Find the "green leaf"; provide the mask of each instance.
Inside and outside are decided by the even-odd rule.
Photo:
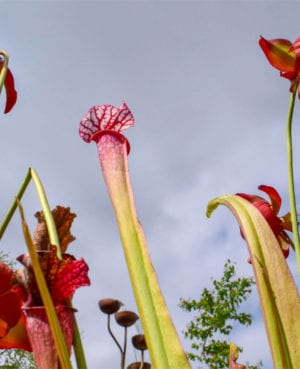
[[[247,243],[254,270],[260,301],[273,359],[274,369],[292,369],[298,367],[300,360],[300,303],[298,291],[279,244],[270,227],[260,212],[248,201],[236,195],[226,195],[213,200],[208,204],[207,215],[209,217],[218,205],[225,205],[232,211],[239,223]]]

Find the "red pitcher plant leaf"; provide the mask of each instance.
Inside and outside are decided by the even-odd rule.
[[[137,217],[132,188],[129,175],[127,156],[130,148],[127,139],[120,133],[127,128],[133,126],[134,118],[127,105],[123,103],[120,108],[109,105],[96,106],[92,107],[81,121],[79,131],[81,138],[86,142],[96,141],[99,158],[103,174],[115,213],[119,228],[119,231],[132,284],[149,351],[154,369],[166,368],[171,369],[186,369],[190,367],[172,322],[158,283],[156,275],[148,253],[145,237],[140,223]]]

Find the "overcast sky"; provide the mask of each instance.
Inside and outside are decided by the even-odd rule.
[[[185,348],[190,346],[181,333],[192,316],[179,310],[179,298],[197,298],[204,287],[210,287],[210,277],[220,277],[227,257],[237,263],[238,273],[249,276],[253,273],[247,261],[247,251],[234,218],[226,208],[219,208],[209,221],[205,216],[207,202],[218,195],[239,192],[256,193],[259,184],[276,186],[284,200],[281,215],[288,211],[286,168],[285,125],[289,96],[289,82],[280,78],[278,72],[269,66],[258,45],[259,35],[269,38],[287,38],[293,41],[300,35],[299,22],[300,3],[296,1],[181,1],[109,2],[93,1],[0,1],[1,48],[8,52],[19,95],[18,103],[11,113],[0,117],[1,140],[0,159],[2,177],[0,193],[1,206],[0,215],[4,216],[29,166],[35,167],[43,182],[51,205],[69,206],[78,215],[72,230],[77,239],[68,251],[85,258],[90,267],[91,286],[78,290],[74,302],[90,369],[114,369],[119,366],[118,351],[107,334],[105,318],[100,313],[97,305],[99,298],[114,297],[123,301],[128,309],[136,310],[115,220],[100,169],[95,144],[86,145],[78,135],[79,123],[90,107],[107,103],[118,106],[125,101],[135,116],[135,127],[125,132],[131,144],[129,164],[138,213],[144,229],[153,263],[171,314]],[[266,369],[271,369],[272,365],[255,292],[244,310],[254,315],[253,326],[242,330],[236,328],[230,339],[245,349],[239,361],[255,363],[262,358]],[[25,251],[18,215],[1,241],[1,248],[16,257]],[[40,208],[35,191],[31,186],[24,198],[25,214],[33,232],[35,226],[34,212]],[[295,117],[295,139],[299,139],[299,105],[297,101]],[[297,163],[300,153],[299,142],[294,156]],[[133,350],[129,348],[129,359],[135,360]],[[296,187],[300,180],[300,173],[296,169]],[[4,109],[4,96],[1,96],[0,109]],[[293,253],[289,262],[294,265]]]

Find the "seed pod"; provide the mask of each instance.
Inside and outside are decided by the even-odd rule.
[[[139,334],[132,337],[132,343],[134,347],[138,350],[142,351],[147,350],[147,345],[145,340],[145,336],[143,334]]]
[[[123,304],[121,301],[115,299],[109,298],[104,298],[106,299],[101,299],[98,304],[101,311],[106,314],[115,314],[120,308]]]
[[[128,327],[133,325],[139,318],[137,314],[131,311],[127,311],[126,310],[118,312],[115,314],[115,318],[118,324],[124,327]]]

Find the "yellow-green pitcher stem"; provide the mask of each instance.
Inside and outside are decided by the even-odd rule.
[[[287,149],[288,174],[288,182],[290,205],[290,210],[294,241],[295,249],[298,271],[300,277],[300,244],[298,223],[297,214],[296,200],[295,191],[294,181],[293,160],[293,155],[292,132],[292,124],[295,100],[298,88],[298,84],[294,86],[294,90],[291,94],[288,112],[286,131]]]
[[[115,213],[119,228],[120,235],[139,313],[144,331],[152,363],[154,369],[191,369],[171,319],[157,279],[155,271],[151,262],[143,230],[137,216],[128,168],[126,143],[121,141],[113,135],[107,134],[101,137],[98,143],[99,156],[104,177],[108,189]]]

